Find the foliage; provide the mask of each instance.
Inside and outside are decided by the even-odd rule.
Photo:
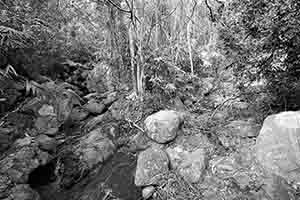
[[[299,88],[297,85],[299,74],[298,70],[300,66],[299,64],[300,50],[299,46],[300,38],[299,32],[300,30],[300,17],[299,13],[300,3],[294,0],[287,1],[277,0],[273,1],[261,0],[252,0],[254,1],[243,0],[239,1],[233,0],[228,5],[223,15],[223,22],[224,26],[221,30],[220,38],[221,36],[223,50],[226,55],[231,61],[236,73],[241,80],[242,87],[247,83],[262,79],[266,79],[268,88],[274,96],[278,97],[274,106],[280,109],[300,109],[299,105],[296,100],[298,93]],[[297,94],[295,97],[289,94]]]
[[[98,9],[97,4],[84,0],[75,2],[71,1],[67,1],[59,2],[55,0],[48,1],[14,0],[12,1],[1,1],[0,3],[3,8],[0,15],[0,39],[2,48],[0,53],[1,59],[0,66],[5,66],[10,63],[17,71],[20,71],[20,66],[30,74],[34,71],[40,73],[49,75],[53,71],[57,70],[57,66],[67,58],[80,62],[85,62],[89,61],[93,53],[103,46],[104,27],[105,19],[100,17],[105,17]],[[103,22],[103,24],[96,24],[95,21]]]

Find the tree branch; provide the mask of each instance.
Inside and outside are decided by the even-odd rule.
[[[119,10],[126,13],[130,13],[131,15],[132,11],[130,10],[126,10],[118,6],[117,4],[110,0],[105,0],[105,2],[107,2]]]
[[[209,5],[208,2],[208,0],[206,0],[204,1],[206,5],[209,10],[212,22],[215,22],[216,21],[213,14],[212,9]]]

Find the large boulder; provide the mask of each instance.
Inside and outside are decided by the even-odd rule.
[[[185,179],[191,183],[196,183],[200,181],[207,164],[207,158],[205,150],[201,149],[198,149],[194,151],[190,152],[185,150],[182,146],[179,145],[174,148],[169,148],[166,150],[170,159],[171,165],[172,168],[178,171],[180,175],[182,175]]]
[[[0,173],[8,175],[14,183],[27,183],[30,173],[35,169],[42,165],[44,165],[51,161],[52,157],[47,152],[41,151],[36,143],[29,138],[23,138],[25,139],[20,139],[15,142],[14,146],[15,147],[11,149],[11,153],[4,158],[0,161]]]
[[[85,163],[88,167],[89,168],[91,168],[98,164],[102,163],[106,160],[113,154],[116,149],[115,145],[109,137],[111,137],[107,134],[103,132],[101,128],[99,128],[92,131],[82,138],[78,149],[76,153],[80,155],[80,160]]]
[[[158,112],[147,117],[145,121],[144,121],[147,134],[150,138],[159,143],[166,143],[171,141],[176,138],[180,125],[182,121],[182,118],[179,112],[174,111],[170,110],[163,110]]]
[[[155,184],[159,181],[159,176],[169,171],[169,160],[167,154],[162,150],[158,148],[150,148],[140,153],[138,157],[135,178],[135,182],[136,186],[146,186],[150,185]]]
[[[291,181],[300,181],[300,118],[300,112],[294,112],[290,111],[268,116],[264,121],[263,126],[257,139],[256,146],[256,155],[257,159],[266,171],[268,171],[285,178]]]

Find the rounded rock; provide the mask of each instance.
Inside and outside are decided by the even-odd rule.
[[[145,187],[142,191],[142,195],[145,200],[149,199],[153,194],[155,191],[155,187],[153,186],[147,186],[149,187]]]
[[[180,114],[178,112],[170,110],[163,110],[151,115],[147,117],[145,121],[144,121],[147,134],[150,138],[159,143],[166,143],[171,141],[175,139],[177,135],[179,128],[180,124],[182,121]]]

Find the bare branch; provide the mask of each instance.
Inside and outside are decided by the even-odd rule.
[[[206,0],[204,1],[210,13],[211,21],[214,22],[216,21],[214,17],[212,9],[208,3],[208,0]]]
[[[130,10],[126,10],[122,8],[112,1],[110,0],[105,0],[105,2],[107,2],[119,10],[126,13],[130,13],[131,15],[132,11]]]

